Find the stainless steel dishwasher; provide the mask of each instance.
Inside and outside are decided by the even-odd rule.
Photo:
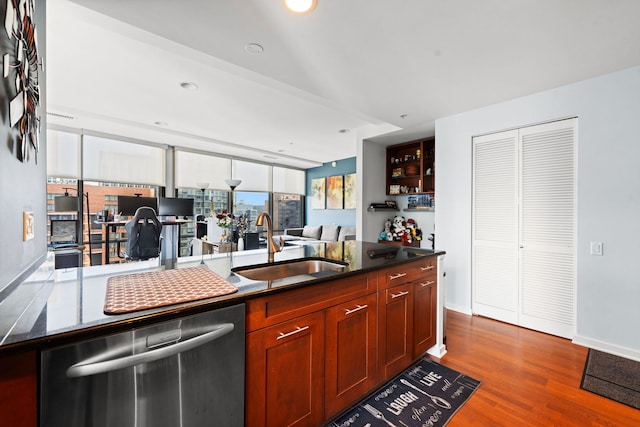
[[[161,427],[244,426],[245,310],[244,303],[175,320],[160,323],[126,332],[43,351],[41,359],[41,402],[40,423],[41,427]]]

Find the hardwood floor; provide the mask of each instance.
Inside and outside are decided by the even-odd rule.
[[[588,349],[574,344],[568,340],[480,317],[447,311],[446,338],[447,353],[439,362],[481,381],[482,385],[451,420],[447,427],[490,426],[640,426],[640,411],[586,391],[579,388]]]

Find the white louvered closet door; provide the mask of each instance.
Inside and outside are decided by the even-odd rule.
[[[576,231],[575,172],[576,120],[571,119],[473,138],[473,183],[472,312],[478,314],[548,333],[569,338],[575,334],[575,239]]]
[[[473,203],[472,296],[473,300],[472,309],[474,313],[514,324],[518,323],[518,169],[518,130],[477,137],[473,139]]]
[[[576,257],[575,252],[576,230],[576,157],[575,152],[576,142],[577,119],[571,119],[520,129],[520,191],[521,195],[520,212],[520,325],[529,328],[572,339],[575,333],[575,285]]]

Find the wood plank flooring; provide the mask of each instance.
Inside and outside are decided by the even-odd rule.
[[[447,427],[494,426],[640,426],[640,411],[630,407],[583,390],[579,388],[588,349],[571,343],[571,341],[477,316],[470,316],[449,310],[447,314],[446,333],[447,353],[439,362],[483,382],[476,392],[450,421]]]

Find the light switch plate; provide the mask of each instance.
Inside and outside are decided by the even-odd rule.
[[[34,214],[33,212],[23,211],[23,241],[27,241],[32,239],[35,237]]]
[[[590,245],[590,253],[591,255],[595,255],[602,256],[603,254],[603,243],[601,242],[591,242]]]

